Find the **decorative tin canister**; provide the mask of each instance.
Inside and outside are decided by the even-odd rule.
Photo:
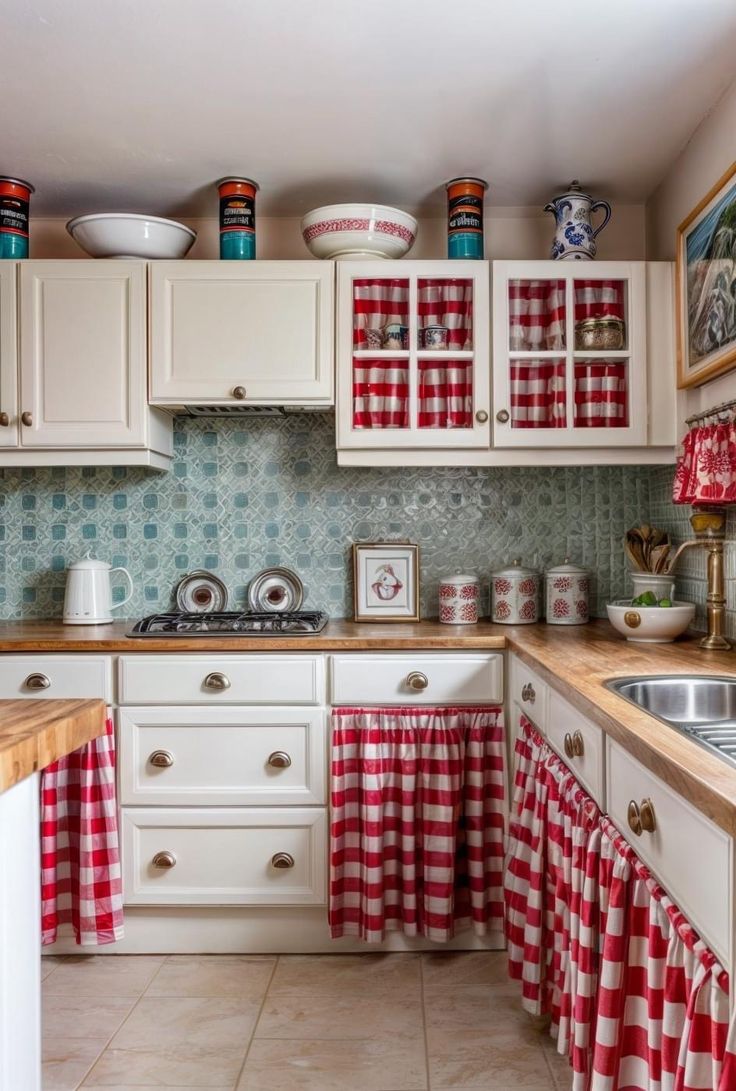
[[[451,179],[446,185],[448,196],[448,259],[484,259],[483,213],[484,194],[489,184],[482,179],[471,177]]]
[[[222,178],[218,183],[220,203],[220,258],[226,260],[247,260],[256,258],[256,222],[255,203],[258,184],[250,179],[239,177]]]
[[[530,624],[539,620],[539,609],[541,578],[539,573],[523,566],[518,558],[508,567],[491,575],[491,616],[493,621],[504,624]]]
[[[590,581],[588,571],[571,563],[566,557],[564,564],[550,569],[545,573],[546,591],[546,620],[548,624],[570,625],[587,623],[589,619],[589,597]]]
[[[29,207],[30,197],[35,188],[25,181],[0,175],[0,259],[19,259],[28,257],[29,247]]]
[[[473,624],[478,622],[479,583],[477,577],[469,575],[456,575],[440,579],[439,588],[439,621],[446,624]]]

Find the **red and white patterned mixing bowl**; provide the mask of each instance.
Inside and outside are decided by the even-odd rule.
[[[391,259],[401,258],[408,252],[415,241],[418,225],[414,217],[400,210],[387,206],[368,204],[337,204],[318,208],[306,213],[301,222],[302,236],[310,252],[317,258],[326,259],[364,258]]]

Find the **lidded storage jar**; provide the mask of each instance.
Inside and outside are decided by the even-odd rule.
[[[581,567],[570,563],[566,557],[564,563],[548,570],[545,575],[546,591],[546,620],[548,624],[570,625],[587,623],[589,619],[589,595],[590,583],[589,572]]]
[[[439,621],[446,624],[473,624],[478,622],[479,583],[476,576],[460,574],[441,578],[439,586]]]
[[[517,559],[509,566],[491,575],[491,617],[494,622],[506,624],[530,624],[539,620],[539,608],[541,577],[539,573],[521,565],[521,560]]]

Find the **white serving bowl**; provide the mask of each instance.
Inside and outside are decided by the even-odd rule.
[[[315,257],[323,259],[399,259],[411,249],[416,237],[418,225],[414,217],[396,208],[372,204],[336,204],[317,208],[307,213],[301,220],[302,236],[309,250]]]
[[[632,606],[632,600],[626,599],[607,605],[608,618],[615,629],[630,641],[650,643],[667,643],[684,633],[693,620],[696,610],[695,604],[675,601],[671,607],[650,607]]]
[[[179,259],[184,257],[198,236],[194,230],[176,221],[147,215],[123,213],[100,213],[76,217],[66,224],[67,230],[78,245],[94,258],[153,259]]]

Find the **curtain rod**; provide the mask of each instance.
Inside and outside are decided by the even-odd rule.
[[[711,408],[712,409],[694,414],[687,418],[685,422],[688,426],[700,421],[706,420],[711,417],[716,416],[725,411],[736,407],[736,399],[731,399]]]

